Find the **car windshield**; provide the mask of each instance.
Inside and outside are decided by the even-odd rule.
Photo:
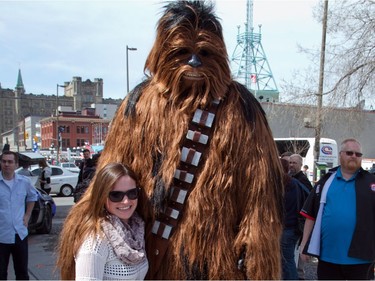
[[[41,172],[41,170],[42,169],[38,168],[31,171],[31,172],[33,176],[39,176]]]

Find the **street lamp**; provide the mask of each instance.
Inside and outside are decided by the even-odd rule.
[[[60,147],[61,141],[60,137],[59,122],[59,116],[58,105],[59,99],[58,101],[59,93],[59,87],[64,88],[66,86],[57,84],[56,93],[56,132],[57,148],[56,161],[59,162]]]
[[[132,48],[127,46],[129,45],[126,45],[126,64],[127,80],[127,93],[129,93],[129,71],[128,56],[128,51],[135,51],[138,49],[136,48]]]

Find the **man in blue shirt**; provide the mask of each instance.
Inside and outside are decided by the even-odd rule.
[[[18,154],[11,151],[4,151],[1,157],[0,190],[0,280],[6,280],[10,255],[12,254],[16,280],[29,280],[28,269],[28,240],[27,242],[28,231],[27,227],[35,202],[38,198],[37,192],[27,177],[16,174],[15,171],[18,166]]]
[[[306,254],[319,257],[319,261],[317,273],[319,280],[370,280],[373,276],[375,253],[375,177],[361,168],[362,154],[360,143],[354,139],[347,139],[342,142],[340,152],[340,166],[329,171],[316,185],[306,201],[301,212],[306,218],[304,232],[301,247],[304,251],[300,258],[306,259]]]

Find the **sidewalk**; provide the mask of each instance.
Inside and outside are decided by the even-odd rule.
[[[58,272],[55,272],[55,265],[56,257],[52,245],[55,245],[55,241],[50,241],[55,238],[48,235],[39,235],[31,234],[28,239],[29,245],[29,274],[30,280],[60,280]],[[15,280],[12,258],[11,257],[8,269],[8,280]]]
[[[54,238],[47,235],[37,235],[31,234],[29,237],[29,274],[30,280],[59,280],[59,273],[55,271],[55,265],[56,257],[54,253],[54,249],[50,248],[52,244],[56,244],[50,240]],[[13,280],[15,278],[12,261],[11,259],[10,266],[8,272],[8,279]]]
[[[60,280],[59,272],[55,268],[56,257],[56,253],[55,249],[57,245],[59,235],[61,231],[63,223],[66,213],[70,206],[58,206],[60,212],[58,214],[53,220],[53,225],[52,230],[50,234],[30,234],[28,238],[29,248],[29,257],[28,268],[29,276],[30,280]],[[15,280],[12,258],[11,256],[8,269],[8,280]],[[63,208],[64,210],[60,210]]]

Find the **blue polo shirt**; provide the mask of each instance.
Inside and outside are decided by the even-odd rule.
[[[5,182],[1,172],[0,173],[0,243],[9,244],[15,244],[15,236],[17,233],[22,241],[28,234],[28,228],[23,224],[23,220],[25,213],[25,203],[28,202],[37,201],[38,197],[36,190],[32,185],[30,179],[25,176],[15,174],[14,179],[13,186],[11,187]]]
[[[328,191],[322,218],[321,239],[321,250],[320,259],[326,262],[338,264],[357,264],[370,263],[371,261],[354,258],[347,256],[355,228],[356,222],[356,202],[355,179],[357,173],[348,180],[344,179],[342,176],[341,168],[339,168]]]

